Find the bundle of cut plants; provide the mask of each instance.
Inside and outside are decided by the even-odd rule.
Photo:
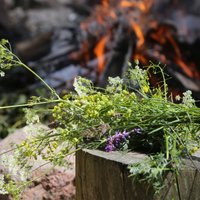
[[[200,125],[199,116],[200,118],[200,110],[195,104],[191,91],[187,91],[180,96],[175,96],[175,104],[169,94],[163,69],[158,65],[152,64],[144,70],[137,65],[133,68],[131,66],[123,79],[117,77],[108,79],[108,86],[104,89],[94,87],[91,81],[85,79],[80,77],[75,80],[74,85],[76,94],[70,94],[65,97],[65,101],[58,104],[53,110],[53,116],[58,120],[64,134],[69,139],[76,137],[79,147],[96,148],[109,152],[114,151],[136,151],[143,152],[149,155],[148,159],[141,163],[137,163],[129,166],[131,176],[136,180],[146,181],[151,184],[157,194],[164,186],[164,181],[168,172],[173,172],[177,174],[182,163],[182,158],[187,158],[199,148],[200,137],[199,133]],[[160,87],[155,88],[151,88],[149,80],[150,72],[158,74],[163,79],[160,83]]]
[[[198,149],[200,144],[200,137],[199,133],[200,125],[200,110],[195,104],[191,91],[187,91],[181,96],[176,97],[177,103],[172,102],[170,93],[168,97],[168,91],[163,69],[158,65],[152,64],[144,70],[137,65],[133,68],[131,66],[123,79],[117,77],[108,79],[108,83],[106,88],[96,88],[91,81],[81,77],[77,77],[74,83],[75,93],[67,94],[52,110],[55,121],[58,127],[53,130],[48,136],[45,135],[42,139],[56,148],[53,150],[49,149],[50,154],[44,159],[60,162],[64,158],[66,153],[74,152],[74,145],[78,145],[78,149],[87,148],[100,149],[107,152],[118,151],[138,151],[148,154],[149,158],[140,163],[129,166],[131,176],[136,180],[143,180],[148,182],[152,185],[155,192],[159,192],[164,185],[165,176],[170,172],[177,173],[182,163],[182,158],[190,158],[190,155]],[[151,88],[149,81],[150,71],[159,75],[163,80],[159,88]],[[41,136],[39,136],[39,140],[41,141]],[[59,154],[56,149],[59,149]]]
[[[23,174],[30,175],[31,164],[40,154],[43,159],[56,165],[62,165],[66,163],[66,156],[75,152],[82,148],[93,148],[100,149],[109,153],[113,151],[137,151],[146,153],[149,157],[142,162],[128,166],[131,176],[136,180],[146,181],[154,187],[155,192],[159,192],[163,187],[166,174],[169,172],[177,173],[182,163],[182,158],[190,158],[191,154],[199,148],[200,144],[200,137],[199,133],[200,125],[200,109],[195,104],[191,91],[187,91],[180,96],[176,96],[174,103],[168,91],[165,75],[162,68],[158,65],[151,64],[142,70],[137,62],[135,67],[130,66],[123,78],[116,77],[108,79],[108,85],[104,88],[95,87],[91,81],[81,77],[77,77],[74,82],[74,86],[75,92],[71,92],[61,98],[43,79],[24,64],[8,49],[4,43],[1,47],[1,69],[0,73],[4,75],[4,70],[16,65],[24,67],[39,78],[51,93],[51,97],[46,98],[38,97],[34,97],[26,104],[17,107],[30,107],[25,109],[27,120],[31,130],[34,123],[41,123],[42,118],[40,117],[43,113],[42,104],[49,104],[49,109],[44,110],[51,113],[53,118],[53,126],[49,129],[38,128],[38,133],[35,137],[30,137],[21,144],[15,147],[14,159],[20,168],[20,171],[24,170]],[[2,177],[0,180],[1,191],[16,192],[19,188],[23,188],[24,182],[17,181],[17,182],[10,181],[4,182]],[[151,87],[149,80],[152,72],[162,78],[157,87]],[[5,106],[0,109],[11,108],[13,107]]]

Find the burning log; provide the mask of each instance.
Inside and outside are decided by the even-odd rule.
[[[106,84],[106,81],[109,76],[121,76],[127,67],[128,63],[129,60],[130,62],[131,56],[135,50],[136,46],[136,37],[133,31],[129,29],[129,24],[128,24],[123,21],[122,21],[119,26],[115,36],[113,49],[111,57],[105,68],[105,69],[101,76],[101,84]]]

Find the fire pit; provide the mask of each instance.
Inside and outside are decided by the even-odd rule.
[[[167,1],[163,2],[142,0],[138,1],[132,0],[103,0],[98,2],[92,7],[88,7],[90,11],[85,19],[81,21],[80,26],[67,27],[55,33],[52,39],[52,45],[50,54],[41,59],[38,63],[46,69],[52,69],[57,66],[66,68],[69,66],[78,69],[70,76],[70,69],[66,74],[66,80],[72,79],[76,74],[90,78],[99,85],[105,85],[108,76],[122,76],[127,67],[128,61],[132,63],[137,59],[144,66],[149,64],[149,60],[155,63],[162,63],[165,68],[166,73],[170,75],[172,79],[168,81],[171,93],[175,96],[182,93],[187,89],[193,90],[195,99],[199,97],[200,90],[199,85],[200,78],[199,61],[197,53],[200,47],[198,26],[200,19],[194,10],[188,10],[187,1],[181,2],[179,5],[178,1]],[[51,70],[48,79],[49,83],[53,85],[55,79],[59,81]],[[152,75],[151,80],[152,86],[158,84],[159,78]],[[60,46],[58,52],[57,41],[64,46]],[[63,85],[63,80],[61,80],[59,85]],[[67,35],[64,38],[60,35]],[[194,6],[197,2],[194,0]]]
[[[51,86],[55,87],[60,91],[67,86],[70,88],[73,79],[77,74],[91,79],[97,84],[104,86],[108,76],[122,76],[127,67],[128,61],[132,63],[137,59],[144,66],[149,64],[149,60],[155,63],[162,63],[165,68],[166,73],[173,77],[168,82],[170,88],[170,92],[175,96],[182,93],[187,89],[192,90],[196,99],[200,99],[200,89],[199,85],[200,79],[200,75],[198,54],[200,46],[199,25],[200,20],[198,8],[199,4],[197,0],[193,0],[189,7],[187,0],[182,1],[170,0],[163,1],[151,0],[150,1],[144,0],[99,0],[94,1],[86,0],[83,4],[79,1],[72,3],[66,3],[61,6],[73,10],[78,20],[74,21],[71,25],[67,24],[54,30],[36,35],[33,41],[25,42],[22,40],[16,44],[16,50],[26,61],[31,66],[41,75],[46,78],[46,80]],[[159,78],[152,75],[151,82],[154,86],[159,82]]]

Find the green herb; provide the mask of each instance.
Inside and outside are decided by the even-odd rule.
[[[61,98],[51,87],[47,85],[41,77],[35,74],[29,67],[24,64],[5,47],[5,40],[0,47],[1,70],[4,72],[7,68],[12,67],[17,64],[27,69],[39,78],[49,90],[52,94],[52,98],[47,99],[43,98],[34,98],[26,104],[17,105],[17,107],[32,107],[26,111],[27,123],[29,123],[30,131],[33,129],[33,124],[40,123],[40,114],[44,112],[41,106],[46,104],[50,104],[49,110],[53,115],[55,127],[47,130],[39,125],[37,129],[38,135],[30,137],[21,144],[15,146],[15,163],[25,169],[30,169],[31,165],[30,161],[36,160],[39,155],[43,157],[43,159],[56,165],[62,165],[67,164],[65,157],[82,148],[98,148],[104,150],[142,151],[149,155],[149,158],[140,163],[137,163],[129,166],[130,172],[136,181],[147,181],[157,193],[163,188],[165,177],[168,172],[172,172],[177,173],[182,162],[182,157],[188,157],[199,148],[200,144],[200,108],[196,107],[190,91],[185,92],[182,97],[177,97],[182,103],[176,104],[169,99],[171,99],[166,82],[165,75],[162,68],[158,65],[151,64],[145,70],[140,68],[137,62],[134,68],[130,67],[125,75],[122,79],[118,77],[108,79],[108,85],[104,88],[96,88],[91,81],[81,77],[77,77],[74,83],[75,93],[72,92]],[[149,79],[150,73],[155,73],[162,77],[162,81],[157,88],[152,88]],[[1,191],[5,192],[6,188],[2,177],[0,180]],[[7,109],[15,106],[5,106],[0,109]],[[18,182],[19,187],[25,182]]]

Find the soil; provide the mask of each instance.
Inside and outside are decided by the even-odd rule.
[[[33,182],[32,186],[29,187],[24,193],[22,197],[23,200],[62,200],[60,199],[69,200],[74,200],[75,198],[75,178],[74,173],[70,173],[62,172],[58,170],[53,170],[52,172],[44,176],[41,180]]]

